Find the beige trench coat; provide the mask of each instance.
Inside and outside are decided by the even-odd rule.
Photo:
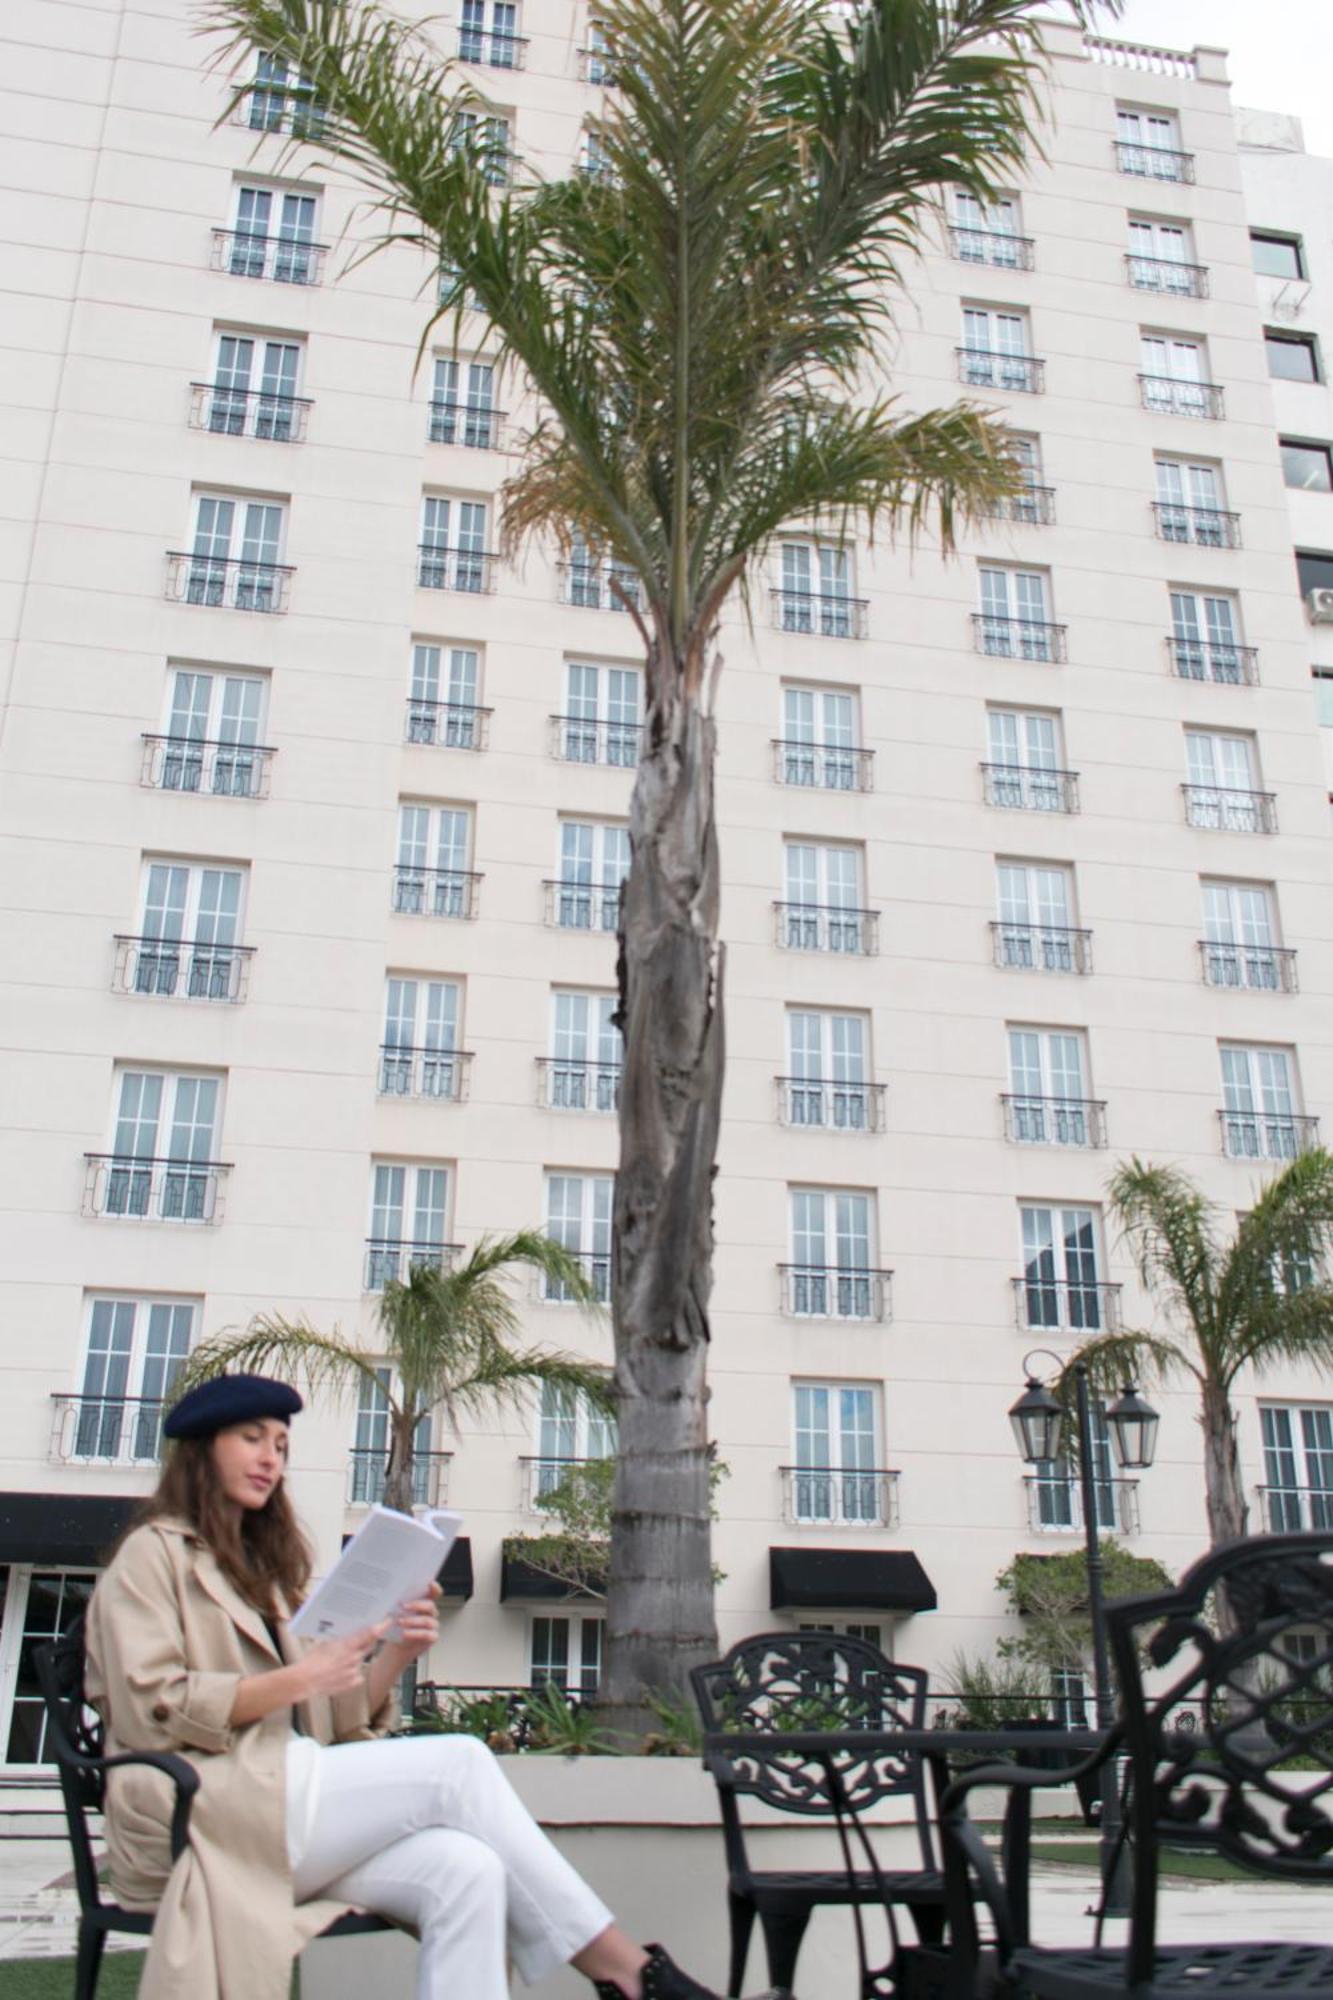
[[[165,1774],[132,1766],[110,1774],[105,1820],[112,1890],[128,1907],[157,1909],[139,2000],[288,2000],[291,1958],[348,1906],[322,1900],[295,1906],[286,1845],[285,1757],[292,1712],[285,1708],[238,1729],[229,1720],[238,1681],[280,1663],[261,1616],[228,1581],[208,1548],[185,1522],[163,1517],[129,1534],[96,1587],[88,1614],[86,1690],[105,1722],[108,1754],[129,1750],[171,1751],[184,1755],[202,1776],[190,1817],[189,1844],[173,1867],[168,1836],[175,1791]],[[321,1744],[382,1735],[394,1720],[391,1702],[371,1716],[364,1691],[334,1699],[318,1697],[302,1705],[302,1725]],[[279,1630],[291,1658],[301,1649]]]

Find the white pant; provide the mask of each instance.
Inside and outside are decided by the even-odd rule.
[[[325,1894],[410,1925],[421,1937],[416,2000],[508,2000],[507,1951],[529,1984],[580,1952],[614,1919],[544,1834],[515,1794],[488,1747],[472,1736],[441,1735],[321,1747],[294,1737],[288,1756],[287,1837],[297,1903]]]

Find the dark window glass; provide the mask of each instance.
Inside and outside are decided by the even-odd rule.
[[[1252,261],[1254,270],[1259,274],[1285,279],[1299,279],[1305,277],[1300,238],[1251,231]]]
[[[1303,596],[1316,589],[1333,589],[1333,552],[1310,552],[1297,550],[1296,555],[1300,592]]]
[[[1330,465],[1329,446],[1280,439],[1279,443],[1285,484],[1289,487],[1324,492],[1333,491],[1333,470]]]
[[[1265,329],[1265,347],[1269,374],[1273,377],[1298,381],[1314,382],[1320,380],[1315,340],[1310,336],[1282,334]]]

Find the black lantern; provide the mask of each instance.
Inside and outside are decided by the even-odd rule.
[[[1065,1414],[1063,1407],[1052,1391],[1030,1374],[1023,1393],[1008,1412],[1022,1458],[1028,1463],[1048,1462],[1058,1459]]]
[[[1126,1384],[1120,1398],[1106,1410],[1105,1417],[1116,1459],[1123,1470],[1141,1470],[1151,1466],[1155,1453],[1159,1415],[1141,1395],[1134,1384]]]

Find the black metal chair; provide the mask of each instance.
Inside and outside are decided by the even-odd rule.
[[[1162,1946],[1155,1940],[1161,1846],[1211,1851],[1270,1877],[1333,1885],[1333,1532],[1255,1537],[1217,1548],[1191,1568],[1173,1590],[1109,1605],[1108,1624],[1121,1698],[1121,1719],[1109,1742],[1083,1768],[1090,1770],[1112,1755],[1126,1758],[1128,1787],[1125,1829],[1134,1868],[1128,1946],[1086,1948],[1050,1949],[1030,1943],[1026,1845],[1011,1848],[998,1867],[967,1816],[966,1793],[979,1784],[1031,1789],[1059,1780],[1010,1765],[980,1766],[955,1779],[942,1799],[940,1823],[947,1885],[951,1952],[929,1990],[971,2000],[989,1976],[978,1945],[974,1895],[990,1906],[1001,1985],[1039,2000],[1106,2000],[1123,1993],[1139,2000],[1189,1993],[1243,2000],[1333,1992],[1333,1945],[1250,1940]]]
[[[943,1933],[944,1881],[935,1852],[921,1757],[848,1755],[834,1765],[840,1797],[835,1798],[826,1765],[783,1748],[783,1732],[923,1728],[928,1680],[922,1669],[894,1664],[868,1641],[828,1633],[760,1634],[734,1645],[724,1658],[693,1670],[691,1677],[705,1732],[760,1731],[773,1734],[771,1754],[730,1754],[715,1748],[704,1757],[718,1788],[726,1851],[731,1945],[728,1994],[740,1995],[755,1917],[762,1925],[772,1986],[790,1990],[802,1940],[816,1906],[852,1905],[860,1929],[860,1906],[883,1907],[897,1956],[893,1904],[908,1908],[920,1940],[937,1942]],[[854,1816],[864,1846],[864,1813],[889,1797],[910,1800],[920,1865],[910,1870],[855,1869],[844,1846],[845,1868],[803,1871],[758,1870],[749,1861],[739,1800],[747,1797],[785,1813],[832,1820]]]
[[[177,1789],[170,1834],[173,1861],[180,1856],[188,1842],[191,1805],[201,1779],[189,1761],[172,1753],[145,1752],[104,1755],[104,1725],[87,1703],[84,1691],[84,1628],[82,1616],[57,1640],[34,1650],[34,1665],[46,1712],[46,1747],[59,1775],[80,1910],[75,1976],[75,2000],[93,2000],[107,1936],[113,1931],[146,1935],[152,1932],[153,1912],[133,1911],[103,1897],[88,1816],[103,1811],[107,1772],[125,1765],[143,1765],[163,1771]],[[386,1920],[374,1915],[351,1913],[335,1921],[320,1935],[328,1937],[362,1934],[394,1928]]]

